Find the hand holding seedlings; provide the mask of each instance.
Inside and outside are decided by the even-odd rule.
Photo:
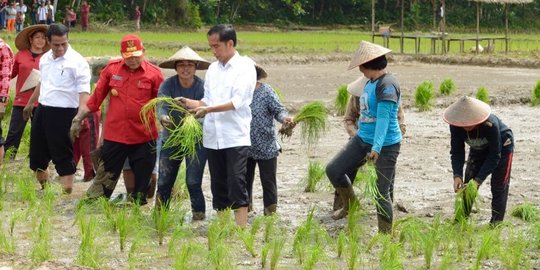
[[[76,117],[72,119],[72,123],[70,129],[70,131],[69,135],[72,142],[74,142],[79,136],[81,129],[82,124],[82,120]]]
[[[368,155],[368,159],[373,161],[373,163],[377,163],[376,162],[379,156],[379,153],[375,152],[377,151],[372,150],[370,154]]]
[[[196,108],[192,110],[189,111],[192,113],[194,113],[194,117],[197,118],[203,118],[208,112],[208,107],[201,106],[201,107]]]
[[[457,176],[455,176],[454,179],[454,183],[453,188],[454,186],[454,192],[457,193],[462,187],[463,189],[463,181],[461,177]]]
[[[178,105],[186,109],[189,109],[190,108],[188,104],[190,100],[184,97],[178,97],[174,98],[174,99],[177,104]]]
[[[162,117],[161,115],[160,121],[161,125],[166,128],[172,127],[173,123],[169,116],[167,115],[163,115]]]

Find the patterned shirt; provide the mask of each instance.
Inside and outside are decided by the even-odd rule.
[[[0,40],[0,79],[0,98],[4,99],[8,97],[9,93],[9,84],[11,77],[13,62],[14,60],[12,51],[8,44],[1,39]]]
[[[250,157],[256,160],[267,160],[277,157],[281,148],[277,140],[274,119],[282,123],[288,112],[280,102],[277,95],[272,87],[266,83],[262,83],[254,92],[252,102],[250,106],[252,111],[251,130],[251,138]]]

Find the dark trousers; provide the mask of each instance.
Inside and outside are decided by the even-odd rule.
[[[505,215],[509,190],[513,152],[513,142],[512,144],[504,147],[501,153],[501,158],[497,166],[491,175],[492,213],[490,223],[494,224],[503,221]],[[477,175],[481,168],[485,160],[485,155],[476,155],[473,150],[469,155],[467,162],[465,173],[465,178],[464,182],[467,183]],[[472,209],[472,205],[465,205],[465,213],[468,217]]]
[[[151,175],[155,165],[156,157],[154,141],[138,144],[129,145],[105,140],[101,150],[101,159],[102,159],[105,172],[110,176],[110,180],[117,182],[124,165],[125,160],[129,157],[129,162],[135,176],[135,185],[133,193],[128,194],[132,198],[137,200],[142,204],[146,204],[146,196]],[[113,190],[108,190],[104,193],[109,198],[112,194]]]
[[[23,118],[23,111],[24,107],[18,106],[13,106],[10,122],[8,133],[5,142],[4,146],[6,151],[12,149],[11,155],[11,159],[15,159],[24,131],[27,122]],[[35,113],[35,107],[34,110]]]
[[[326,166],[326,173],[334,188],[342,187],[346,187],[353,184],[348,175],[363,164],[366,160],[366,156],[371,152],[372,145],[365,143],[357,136],[353,136],[345,146]],[[400,149],[400,143],[382,147],[381,152],[375,165],[377,172],[377,187],[382,196],[378,200],[377,211],[378,215],[388,222],[392,222],[393,218],[392,206],[393,190],[396,164]]]
[[[192,212],[205,212],[206,207],[205,200],[202,188],[202,181],[207,158],[206,149],[202,145],[198,145],[195,158],[186,157],[186,172],[185,179],[190,198]],[[166,148],[162,147],[160,151],[159,164],[158,193],[158,198],[163,204],[167,205],[170,201],[171,195],[182,160],[172,159],[170,157],[176,149]],[[163,138],[162,141],[165,142],[168,138]]]
[[[273,158],[268,160],[256,160],[252,158],[247,158],[247,170],[246,175],[247,189],[249,197],[249,203],[253,205],[253,188],[255,172],[255,168],[258,164],[260,178],[263,191],[263,203],[265,208],[273,204],[277,204],[277,183],[276,179],[277,163],[277,158]]]
[[[77,108],[64,108],[45,106],[40,104],[36,110],[32,121],[30,141],[30,168],[34,171],[45,171],[48,167],[50,161],[52,160],[55,165],[56,170],[59,176],[71,175],[75,173],[76,169],[73,159],[73,146],[69,136],[72,118],[77,114]]]
[[[246,179],[246,165],[249,146],[240,146],[217,150],[207,148],[208,163],[211,177],[211,189],[213,197],[213,209],[221,211],[227,208],[237,209],[241,207],[247,207],[249,202]]]

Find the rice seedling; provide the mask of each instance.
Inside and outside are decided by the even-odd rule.
[[[495,229],[491,230],[485,230],[482,235],[481,241],[477,249],[478,249],[477,253],[472,269],[476,270],[481,268],[480,267],[482,260],[487,259],[496,254],[497,249],[500,244],[500,229]]]
[[[154,228],[156,232],[158,237],[158,241],[159,245],[163,245],[163,240],[167,231],[173,226],[173,220],[170,212],[168,208],[166,207],[158,207],[153,209],[152,216],[153,221],[154,225]]]
[[[177,247],[182,246],[182,241],[191,237],[192,237],[193,233],[188,227],[184,226],[184,224],[177,224],[172,234],[168,244],[168,255],[171,256],[177,254],[178,250],[176,250]]]
[[[266,242],[262,245],[261,250],[261,268],[265,269],[267,262],[267,258],[271,248],[272,248],[273,244],[273,240],[272,242]]]
[[[138,264],[140,260],[140,254],[139,250],[141,246],[141,245],[144,241],[144,234],[142,231],[138,231],[135,235],[128,252],[128,261],[129,269],[139,269],[141,268]]]
[[[384,211],[380,205],[380,200],[382,200],[383,196],[378,189],[377,183],[378,181],[377,171],[374,161],[368,160],[365,165],[361,167],[357,174],[357,178],[356,179],[360,180],[359,183],[362,187],[363,191],[362,193],[364,197],[368,198],[376,207],[384,212]]]
[[[516,217],[528,222],[533,222],[539,220],[539,212],[537,208],[533,205],[528,203],[524,203],[516,205],[512,208],[511,213],[512,216]]]
[[[108,199],[102,197],[98,199],[98,204],[100,205],[102,213],[104,214],[105,218],[105,222],[107,226],[108,227],[109,227],[111,231],[116,231],[117,229],[116,219],[115,212],[113,206],[109,201]]]
[[[30,257],[32,261],[37,264],[49,260],[52,256],[52,252],[51,254],[52,247],[50,243],[51,239],[51,233],[50,222],[47,216],[41,217],[41,219],[38,226],[35,227],[33,233],[33,245],[30,251]]]
[[[422,236],[424,227],[428,225],[416,217],[408,217],[397,221],[396,220],[395,225],[396,231],[399,231],[399,240],[403,245],[408,244],[410,248],[413,255],[419,255],[420,251],[422,248]]]
[[[14,254],[15,252],[15,238],[12,236],[8,238],[8,237],[4,232],[3,230],[0,230],[0,254],[4,254],[2,253],[9,254]],[[0,221],[0,228],[4,227],[1,225],[3,225]]]
[[[260,217],[258,217],[252,222],[251,227],[249,230],[245,230],[240,228],[237,228],[237,233],[240,238],[243,242],[245,246],[247,251],[249,252],[252,257],[256,257],[257,255],[255,248],[255,245],[256,235],[258,231],[262,224],[263,219]]]
[[[229,210],[223,211],[217,219],[212,220],[208,227],[208,231],[207,235],[208,241],[208,248],[210,251],[222,244],[223,240],[227,239],[235,230],[236,226],[232,218],[232,212],[229,208]]]
[[[308,171],[307,175],[304,179],[305,184],[306,182],[306,188],[305,186],[304,192],[315,192],[317,187],[325,177],[325,169],[322,164],[318,161],[310,161],[308,167]]]
[[[390,235],[383,235],[381,236],[382,240],[382,250],[379,257],[380,259],[380,269],[404,269],[403,264],[401,260],[403,251],[400,243],[394,243]]]
[[[456,86],[454,82],[451,78],[447,78],[442,81],[440,85],[439,90],[442,95],[449,95],[455,91],[456,87]]]
[[[96,245],[95,241],[97,234],[97,223],[95,219],[91,214],[85,218],[81,218],[79,221],[80,237],[81,237],[78,254],[77,255],[76,261],[78,264],[95,268],[99,267],[100,264],[99,259],[100,258],[99,249]]]
[[[174,99],[170,97],[157,97],[150,101],[141,108],[140,115],[145,126],[149,128],[152,123],[149,119],[155,119],[155,109],[161,107],[166,106],[170,112],[178,112],[183,115],[181,123],[173,123],[173,127],[166,127],[170,133],[168,139],[164,142],[162,146],[164,149],[171,148],[175,150],[170,157],[173,159],[180,159],[186,156],[192,157],[192,158],[196,156],[196,147],[202,140],[202,127],[195,117],[182,107],[176,103]]]
[[[312,253],[317,251],[318,246],[326,245],[329,239],[329,237],[325,229],[321,227],[319,223],[315,221],[314,216],[314,208],[311,208],[306,219],[297,229],[294,235],[293,242],[293,252],[296,256],[298,260],[301,265],[306,262],[306,259],[310,259]]]
[[[271,245],[272,253],[271,258],[270,269],[273,270],[277,269],[277,266],[282,255],[284,244],[285,246],[285,237],[281,236],[278,236],[278,237],[272,240]]]
[[[533,91],[531,99],[531,104],[532,106],[536,106],[540,105],[540,79],[536,84],[534,88],[533,87]]]
[[[15,197],[24,202],[28,202],[31,206],[35,205],[37,202],[36,181],[32,178],[28,177],[20,177],[20,176],[15,178],[14,184],[15,192]]]
[[[346,247],[347,243],[347,235],[342,231],[341,230],[337,238],[337,257],[340,258],[342,257],[343,252]]]
[[[431,227],[428,227],[428,230],[422,234],[421,235],[421,239],[423,252],[425,263],[426,269],[430,269],[432,265],[432,261],[434,253],[438,246],[439,239],[438,238],[438,234],[437,230]]]
[[[24,218],[24,217],[26,213],[22,211],[15,211],[11,213],[11,216],[9,224],[10,225],[9,229],[9,233],[11,237],[13,237],[15,228],[19,221]]]
[[[47,185],[46,185],[44,189],[43,190],[41,202],[40,201],[41,206],[40,208],[47,211],[48,214],[52,214],[54,211],[54,205],[58,198],[58,194],[61,194],[62,192],[61,186],[55,183],[51,183]]]
[[[325,254],[323,248],[320,244],[316,244],[313,248],[311,248],[307,257],[307,259],[303,265],[303,269],[308,270],[312,270],[320,259],[324,258]]]
[[[517,231],[509,234],[505,244],[502,245],[508,248],[503,248],[499,250],[498,255],[502,263],[506,269],[531,269],[530,260],[526,252],[529,242],[523,232]]]
[[[119,240],[120,251],[122,252],[124,251],[125,243],[127,239],[127,237],[132,228],[132,226],[127,209],[122,207],[116,213],[115,217]]]
[[[478,189],[476,185],[471,182],[472,180],[456,193],[454,210],[454,214],[455,220],[462,224],[465,223],[472,208],[477,199],[478,195]]]
[[[173,201],[177,201],[179,202],[190,199],[189,198],[189,193],[187,187],[187,185],[185,179],[186,171],[186,167],[185,162],[182,162],[182,163],[179,169],[179,172],[174,185],[171,197],[173,198]]]
[[[347,86],[345,85],[339,85],[341,86],[337,89],[337,93],[334,101],[334,105],[336,112],[338,116],[341,116],[345,114],[349,98],[349,94],[347,90]]]
[[[540,221],[537,221],[531,226],[530,231],[530,235],[532,235],[532,239],[534,246],[536,249],[540,249]]]
[[[273,215],[269,216],[264,216],[264,233],[263,238],[265,243],[266,243],[270,242],[271,239],[270,238],[274,233],[275,228],[275,224],[277,220],[277,215]]]
[[[362,214],[359,203],[357,202],[352,202],[349,207],[349,211],[347,217],[347,223],[348,233],[351,235],[357,235],[361,233],[359,225],[360,223],[359,221]]]
[[[215,269],[224,270],[234,269],[234,264],[230,253],[231,247],[222,242],[219,242],[214,246],[212,250],[210,250],[208,255],[210,263],[214,266]]]
[[[489,93],[486,87],[482,86],[478,88],[476,94],[476,99],[483,101],[484,103],[491,104],[491,99],[490,101]]]
[[[204,251],[204,247],[196,243],[191,242],[187,242],[181,246],[178,252],[174,256],[174,269],[179,270],[183,270],[194,269],[195,267],[192,261],[194,254],[199,254]]]
[[[429,81],[424,81],[418,86],[417,87],[415,93],[415,106],[421,111],[427,111],[431,110],[432,102],[432,100],[434,96],[434,87],[433,82]]]
[[[360,250],[360,244],[358,236],[354,235],[355,234],[350,234],[348,239],[349,245],[348,255],[347,260],[347,265],[349,270],[352,270],[357,269],[357,263],[359,262]]]
[[[316,143],[322,135],[327,129],[328,124],[326,108],[324,104],[320,101],[315,101],[302,106],[296,115],[293,120],[295,124],[300,124],[301,128],[301,137],[303,142],[307,143],[308,147],[310,147]],[[282,126],[279,131],[282,136],[289,137],[292,135],[292,130],[294,126],[291,125],[287,126]]]

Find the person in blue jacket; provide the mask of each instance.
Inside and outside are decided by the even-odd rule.
[[[368,80],[365,85],[363,94],[359,97],[360,114],[358,120],[358,129],[356,135],[352,137],[341,151],[327,164],[326,173],[329,179],[339,194],[342,200],[342,208],[334,212],[332,217],[337,220],[347,216],[350,204],[357,201],[352,185],[351,180],[346,173],[358,167],[368,159],[374,162],[377,172],[377,187],[382,196],[378,198],[377,207],[378,227],[380,233],[391,233],[393,219],[392,206],[393,190],[397,158],[400,151],[402,136],[398,121],[398,111],[401,101],[400,88],[395,77],[386,71],[387,61],[386,56],[391,50],[369,42],[362,41],[359,48],[352,57],[349,69],[358,68]]]

